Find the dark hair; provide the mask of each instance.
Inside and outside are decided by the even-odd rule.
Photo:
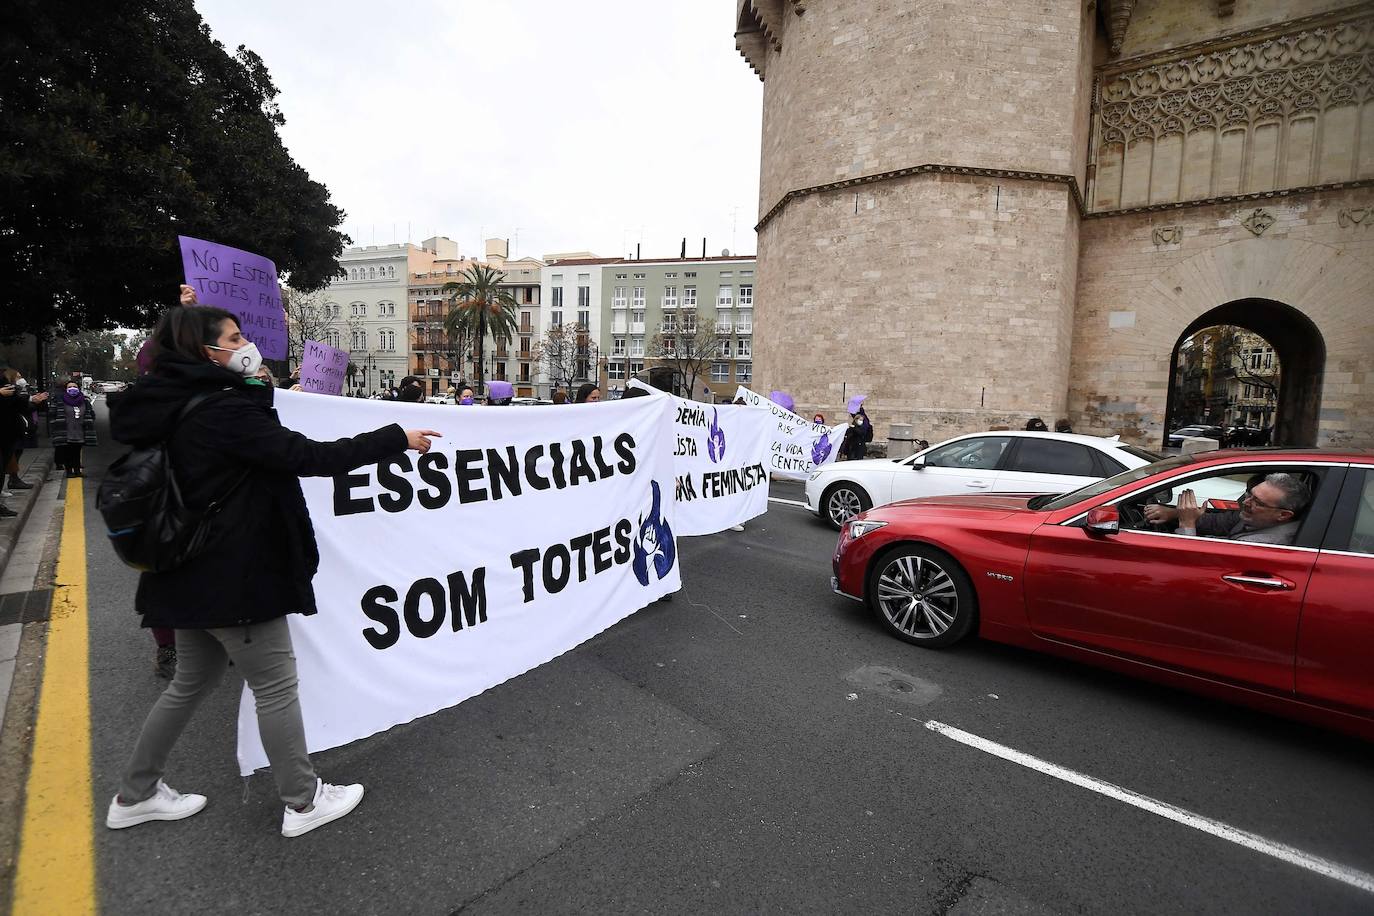
[[[221,335],[223,321],[230,321],[238,328],[240,318],[231,312],[216,307],[200,306],[188,307],[176,306],[167,310],[159,320],[149,340],[149,362],[152,374],[162,374],[168,363],[180,361],[204,362],[206,358],[202,348],[216,344]]]
[[[598,386],[594,383],[586,382],[578,388],[575,400],[576,403],[585,403],[592,392],[598,390]]]
[[[557,389],[552,392],[551,399],[554,405],[567,404],[567,393],[562,389]]]
[[[651,396],[649,391],[639,387],[627,387],[621,396],[621,400],[632,398]]]

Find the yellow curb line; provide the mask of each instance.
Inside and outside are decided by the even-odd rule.
[[[91,765],[87,584],[83,480],[68,479],[60,546],[26,800],[14,896],[14,914],[88,914],[97,911],[94,880],[93,799]]]

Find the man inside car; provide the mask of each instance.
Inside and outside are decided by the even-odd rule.
[[[1147,505],[1144,510],[1147,520],[1155,525],[1177,521],[1176,534],[1220,538],[1257,543],[1291,545],[1296,537],[1300,523],[1298,516],[1311,500],[1311,489],[1298,477],[1285,473],[1271,473],[1241,496],[1240,509],[1207,512],[1199,505],[1192,489],[1183,489],[1176,507]]]

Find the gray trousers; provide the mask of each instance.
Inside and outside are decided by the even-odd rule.
[[[120,800],[129,805],[153,796],[157,781],[163,775],[170,752],[204,697],[219,684],[231,659],[253,692],[262,742],[283,803],[299,807],[312,803],[316,789],[316,774],[306,749],[306,742],[297,689],[297,671],[287,622],[284,617],[243,627],[176,630],[177,666],[174,678],[156,702],[145,721],[120,786]]]

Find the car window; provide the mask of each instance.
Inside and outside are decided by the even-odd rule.
[[[932,450],[926,454],[924,463],[928,467],[945,467],[984,470],[991,470],[996,468],[1004,451],[1010,443],[1010,436],[989,436],[958,440]]]
[[[1024,437],[1019,439],[1018,447],[1009,469],[1027,473],[1080,476],[1096,476],[1092,456],[1088,448],[1081,444],[1050,439]]]
[[[1350,542],[1348,546],[1349,551],[1374,555],[1374,473],[1366,473],[1364,485],[1361,491]]]
[[[1119,450],[1127,454],[1148,462],[1153,462],[1161,460],[1164,456],[1148,450],[1131,445],[1120,445]]]
[[[1319,483],[1319,475],[1311,470],[1292,466],[1268,467],[1252,465],[1242,468],[1218,469],[1185,479],[1175,479],[1162,486],[1137,492],[1119,502],[1122,529],[1172,532],[1176,524],[1171,521],[1148,522],[1145,517],[1146,507],[1156,505],[1176,508],[1185,490],[1191,490],[1197,505],[1205,510],[1197,525],[1197,531],[1204,536],[1255,540],[1264,543],[1292,544],[1298,535],[1297,530],[1313,500]],[[1265,526],[1243,512],[1242,500],[1271,473],[1294,477],[1306,485],[1307,502],[1295,510],[1294,524],[1275,529],[1287,531],[1283,539],[1268,541],[1258,534]],[[1251,509],[1259,520],[1269,513],[1255,509],[1252,503]]]
[[[1192,456],[1174,456],[1174,457],[1128,470],[1109,478],[1092,483],[1066,494],[1059,496],[1038,508],[1045,510],[1055,510],[1065,508],[1095,497],[1116,488],[1137,482],[1162,471],[1169,471],[1194,462]]]

